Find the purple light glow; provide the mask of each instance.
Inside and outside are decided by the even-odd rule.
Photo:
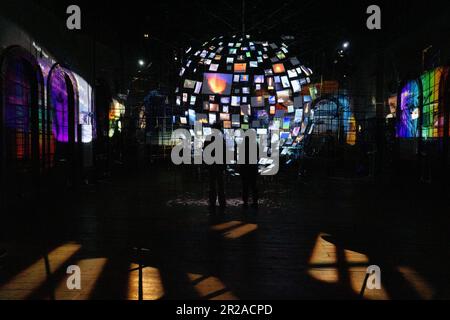
[[[419,87],[417,81],[411,81],[406,84],[401,93],[400,110],[399,120],[397,128],[397,136],[401,138],[414,138],[418,137],[419,133],[418,127],[419,109]]]
[[[10,60],[6,71],[5,84],[5,115],[6,138],[9,149],[6,156],[13,158],[14,157],[19,160],[23,160],[31,156],[31,144],[27,141],[31,141],[31,132],[30,123],[31,111],[30,78],[27,76],[25,64],[18,58],[15,57]]]
[[[53,134],[55,138],[58,142],[67,143],[69,140],[69,131],[68,133],[69,125],[69,96],[67,90],[67,85],[64,72],[61,69],[57,68],[53,71],[50,81],[51,88],[50,97],[53,109],[53,124],[52,128]]]

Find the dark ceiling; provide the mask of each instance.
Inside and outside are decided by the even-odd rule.
[[[276,0],[271,1],[255,0],[201,0],[181,1],[175,0],[153,1],[88,1],[66,0],[31,0],[51,11],[62,20],[66,19],[65,11],[68,5],[77,4],[81,6],[83,18],[83,31],[113,48],[117,48],[118,42],[127,48],[130,56],[141,56],[152,61],[165,59],[190,46],[196,46],[217,35],[241,33],[244,25],[247,33],[268,40],[282,36],[292,36],[293,40],[287,41],[296,55],[309,65],[317,65],[324,62],[316,62],[326,55],[328,60],[333,61],[333,56],[344,41],[350,41],[353,57],[361,56],[373,49],[386,45],[405,34],[411,32],[436,16],[449,13],[447,2],[417,3],[405,0],[375,1],[360,0],[356,1],[342,0],[328,1],[306,0]],[[378,4],[382,10],[382,31],[369,31],[366,27],[367,14],[365,9],[372,4]],[[144,40],[144,34],[148,34],[149,38]]]
[[[296,44],[304,50],[323,50],[334,46],[344,39],[354,39],[370,41],[374,34],[366,29],[366,8],[371,4],[378,3],[382,9],[384,34],[394,36],[413,26],[417,21],[427,19],[442,11],[444,4],[437,3],[424,9],[423,2],[416,4],[408,0],[374,1],[360,0],[356,1],[340,0],[331,1],[303,0],[280,0],[274,1],[250,0],[218,0],[214,1],[206,0],[181,1],[177,0],[151,1],[119,1],[33,0],[37,3],[47,8],[63,19],[65,18],[65,8],[71,4],[79,4],[82,9],[84,27],[91,33],[96,28],[99,39],[105,42],[115,42],[118,35],[127,43],[139,46],[143,33],[148,33],[152,39],[174,47],[184,47],[190,44],[199,44],[217,35],[242,32],[243,22],[244,21],[246,32],[268,38],[290,35],[296,37]]]

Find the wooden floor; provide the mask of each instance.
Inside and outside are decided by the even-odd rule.
[[[450,299],[449,221],[436,202],[440,196],[435,190],[424,190],[420,199],[407,185],[375,184],[360,180],[314,178],[304,181],[294,181],[287,175],[260,182],[261,204],[258,210],[242,210],[239,198],[240,180],[230,177],[227,186],[228,208],[222,213],[211,214],[207,209],[207,187],[204,178],[179,169],[158,168],[139,174],[124,174],[66,195],[56,193],[53,197],[47,196],[39,205],[20,207],[6,214],[11,217],[4,226],[8,256],[0,266],[0,299],[40,299],[71,300],[104,299],[154,300],[163,299],[371,299]],[[365,289],[366,271],[371,264],[381,267],[382,288],[378,290]],[[81,271],[81,290],[69,290],[67,268],[72,265],[79,266]],[[389,199],[396,194],[398,201]]]

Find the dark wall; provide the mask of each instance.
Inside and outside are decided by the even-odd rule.
[[[33,41],[42,48],[58,62],[65,64],[72,70],[79,74],[93,85],[96,78],[103,78],[108,82],[113,92],[119,92],[121,66],[119,54],[115,48],[109,48],[82,31],[71,31],[66,28],[65,14],[57,17],[30,1],[19,1],[3,0],[0,4],[0,50],[12,45],[20,45],[34,53]]]

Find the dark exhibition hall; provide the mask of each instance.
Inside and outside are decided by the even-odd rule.
[[[246,0],[132,1],[0,0],[0,300],[37,301],[152,301],[168,307],[171,314],[209,318],[214,312],[230,319],[237,315],[251,315],[269,319],[277,310],[276,301],[354,300],[366,303],[376,300],[450,300],[450,139],[450,6],[447,2],[375,1]],[[216,310],[206,306],[219,300]]]

